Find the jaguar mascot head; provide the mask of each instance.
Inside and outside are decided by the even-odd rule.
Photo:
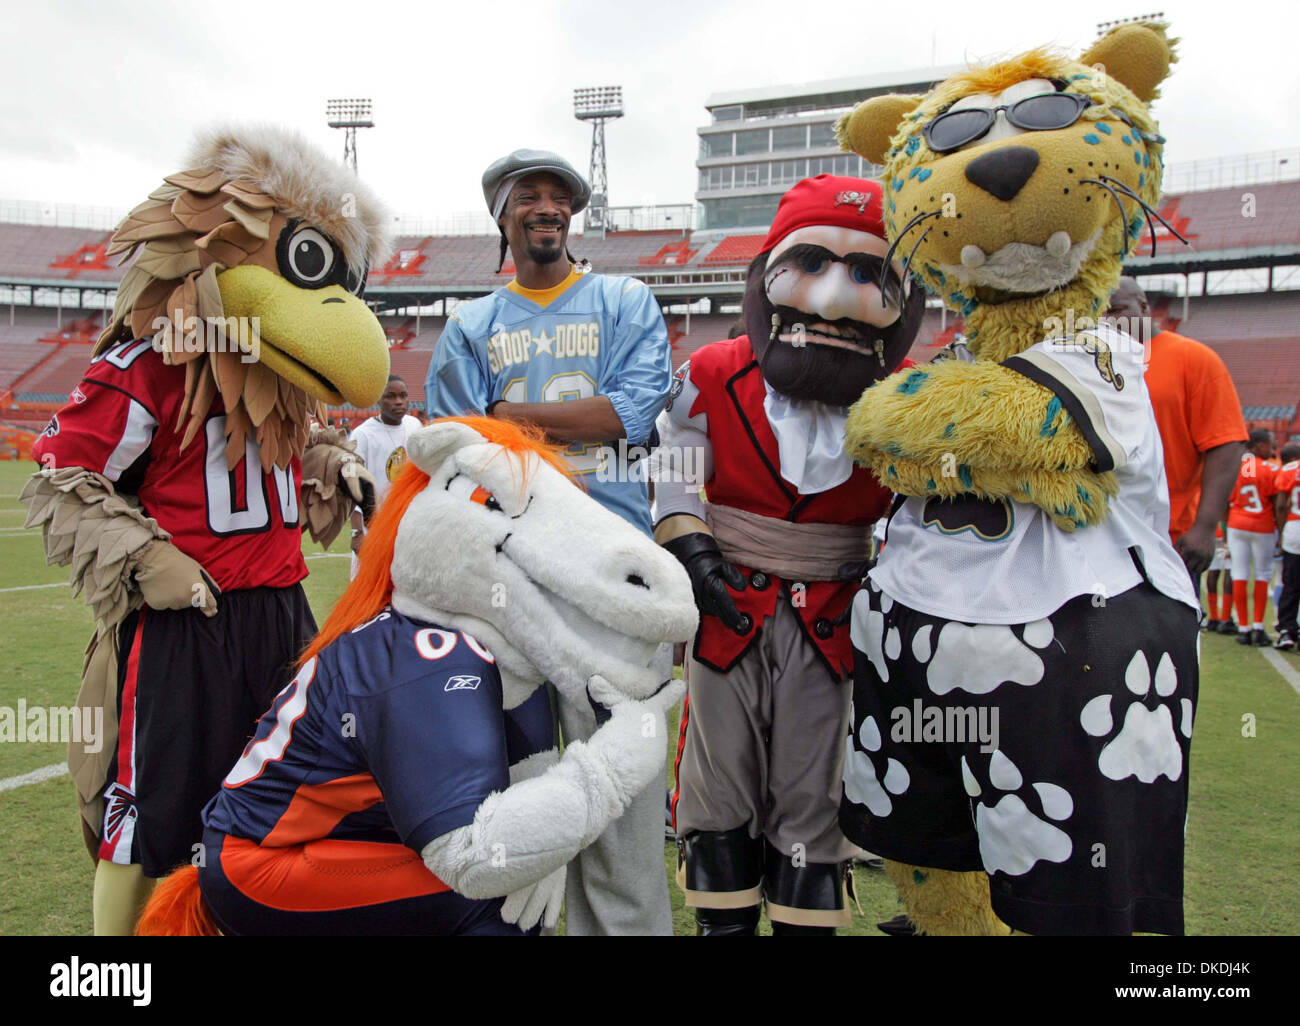
[[[1148,109],[1176,56],[1164,23],[1129,23],[1106,33],[1078,59],[1038,48],[1012,59],[961,71],[924,96],[886,95],[864,101],[836,127],[843,146],[884,167],[885,227],[896,252],[903,252],[909,273],[966,319],[969,349],[980,358],[997,362],[1040,341],[1073,310],[1072,318],[1098,318],[1145,223],[1150,227],[1160,189],[1164,142]]]

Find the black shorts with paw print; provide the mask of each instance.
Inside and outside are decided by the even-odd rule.
[[[1195,611],[1144,583],[1105,601],[1081,595],[1038,622],[1013,625],[967,624],[927,615],[896,602],[869,581],[853,605],[854,691],[839,824],[850,841],[887,858],[921,867],[989,873],[993,909],[1010,927],[1033,934],[1182,934],[1183,845],[1187,806],[1189,749],[1198,686],[1198,629]]]

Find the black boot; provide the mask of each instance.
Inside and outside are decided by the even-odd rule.
[[[760,912],[759,905],[733,909],[717,909],[695,908],[696,936],[756,936]]]
[[[851,889],[851,863],[808,863],[797,867],[791,857],[779,851],[769,843],[765,843],[764,891],[774,936],[834,935],[837,923],[844,924],[847,920],[846,890]]]
[[[756,935],[763,873],[762,840],[749,837],[747,828],[743,826],[724,832],[692,832],[679,841],[679,881],[686,896],[688,905],[694,907],[698,936],[725,936]],[[710,905],[710,898],[725,907]]]

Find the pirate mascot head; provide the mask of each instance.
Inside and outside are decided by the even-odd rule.
[[[920,289],[904,289],[896,272],[885,260],[890,248],[881,221],[882,195],[879,183],[846,177],[821,175],[799,182],[783,198],[762,250],[749,267],[744,302],[744,324],[763,377],[772,389],[788,397],[836,406],[850,406],[865,388],[897,366],[906,354],[919,326],[925,296]]]

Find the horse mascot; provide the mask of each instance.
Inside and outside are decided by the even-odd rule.
[[[530,430],[488,417],[437,420],[408,439],[408,462],[373,521],[362,550],[360,571],[299,663],[299,674],[277,697],[206,811],[201,864],[184,867],[160,885],[140,921],[143,934],[515,934],[558,922],[566,865],[664,771],[667,741],[660,726],[685,689],[649,668],[659,644],[689,639],[698,623],[689,577],[673,557],[576,487],[559,455]],[[601,725],[591,738],[556,751],[547,679],[569,700],[590,701]]]

